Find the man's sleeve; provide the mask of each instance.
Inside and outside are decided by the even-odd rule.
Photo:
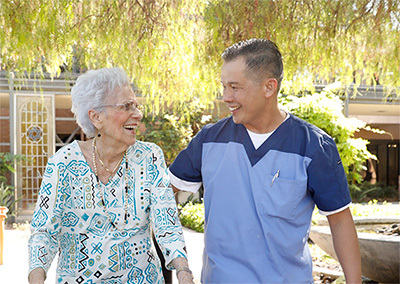
[[[307,170],[308,174],[308,187],[313,196],[313,199],[319,210],[326,213],[333,212],[346,208],[351,202],[351,197],[345,172],[335,142],[329,136],[325,136],[321,141],[319,149],[315,153]]]
[[[189,144],[187,148],[181,151],[176,158],[169,168],[170,173],[174,176],[171,180],[172,183],[175,187],[174,180],[180,180],[185,181],[191,183],[201,183],[202,181],[201,169],[202,153],[202,145],[204,130],[201,130],[192,140]],[[184,190],[184,189],[177,186],[177,188]]]

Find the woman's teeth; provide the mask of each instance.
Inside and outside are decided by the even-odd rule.
[[[125,129],[132,130],[136,129],[138,127],[135,125],[127,125],[129,126],[124,126]]]

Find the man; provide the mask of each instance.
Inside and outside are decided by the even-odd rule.
[[[203,259],[202,283],[313,283],[312,262],[307,243],[314,205],[328,218],[337,254],[344,271],[347,283],[361,283],[360,257],[357,237],[349,206],[351,202],[345,174],[335,143],[326,133],[296,117],[279,109],[277,97],[283,76],[283,68],[281,55],[277,46],[269,40],[253,39],[238,43],[226,49],[222,56],[224,61],[221,74],[223,89],[223,99],[233,115],[212,125],[205,126],[178,156],[170,168],[171,182],[176,190],[196,191],[202,183],[204,188],[205,222],[205,249]]]

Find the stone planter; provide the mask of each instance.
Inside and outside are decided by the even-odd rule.
[[[400,278],[399,274],[400,268],[400,236],[396,235],[385,235],[381,234],[364,232],[362,231],[370,228],[374,225],[378,225],[382,227],[386,224],[399,223],[400,221],[400,217],[394,218],[381,218],[377,219],[369,218],[354,218],[354,222],[356,226],[359,241],[362,266],[362,275],[377,282],[384,283],[400,283]],[[311,226],[310,239],[329,255],[337,260],[337,257],[334,251],[330,229],[326,222]]]

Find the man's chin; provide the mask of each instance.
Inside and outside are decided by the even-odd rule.
[[[235,117],[237,116],[232,115],[233,121],[235,124],[241,124],[241,123],[239,119],[240,118]]]

